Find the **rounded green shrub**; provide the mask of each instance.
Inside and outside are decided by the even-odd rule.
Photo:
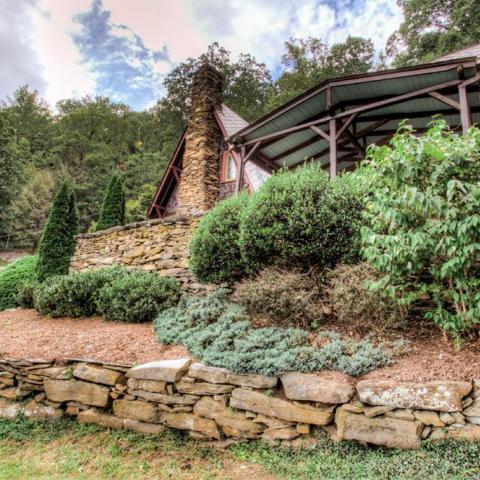
[[[16,302],[19,307],[26,308],[31,309],[29,308],[34,308],[34,293],[36,285],[36,282],[32,281],[25,281],[20,284],[17,289],[16,298]]]
[[[244,260],[251,271],[255,271],[265,264],[275,262],[282,265],[309,268],[314,265],[322,268],[334,266],[339,261],[350,261],[357,257],[358,253],[360,222],[363,205],[351,183],[347,180],[349,173],[332,181],[317,163],[290,172],[283,172],[274,175],[253,195],[243,213],[242,225],[239,243]]]
[[[207,282],[221,282],[240,277],[244,272],[244,265],[241,257],[239,244],[240,222],[241,213],[246,207],[249,201],[249,195],[242,194],[222,201],[218,205],[207,213],[200,221],[194,233],[189,246],[190,256],[189,268],[200,281]]]
[[[6,266],[0,273],[0,311],[5,309],[12,308],[19,306],[17,299],[17,293],[20,286],[26,282],[31,282],[35,280],[36,276],[37,260],[37,256],[25,256]]]
[[[130,274],[128,269],[118,267],[95,270],[97,271],[75,272],[67,275],[50,277],[40,284],[35,287],[34,298],[34,306],[41,314],[53,317],[71,317],[75,318],[92,316],[98,313],[96,302],[103,287],[110,284],[117,278],[124,277]]]
[[[162,277],[155,273],[150,272],[132,271],[130,274],[116,278],[112,283],[106,285],[100,290],[96,303],[99,314],[107,319],[121,322],[136,323],[150,321],[160,312],[177,304],[180,294],[180,285],[176,279],[166,277]]]

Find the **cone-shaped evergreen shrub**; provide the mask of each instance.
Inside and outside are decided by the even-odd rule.
[[[75,202],[75,196],[73,190],[69,184],[65,182],[61,186],[56,195],[53,202],[49,217],[45,226],[39,248],[39,254],[37,270],[38,279],[40,282],[53,275],[62,275],[68,273],[71,255],[72,257],[75,247],[75,236],[78,232],[78,214]]]
[[[113,226],[124,225],[125,221],[125,196],[123,182],[121,178],[118,174],[114,174],[111,179],[107,188],[103,201],[100,217],[96,227],[97,231],[115,227]]]

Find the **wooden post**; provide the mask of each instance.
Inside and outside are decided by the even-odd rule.
[[[468,98],[466,89],[466,85],[459,85],[458,89],[459,93],[460,107],[460,112],[462,127],[462,133],[465,134],[467,133],[468,129],[471,125],[471,119],[470,110],[468,102]]]
[[[245,161],[244,163],[245,155],[245,148],[243,145],[240,149],[240,160],[238,165],[237,166],[237,172],[235,187],[235,193],[237,194],[242,190],[243,186],[244,169]]]
[[[329,134],[330,138],[330,149],[329,153],[330,159],[330,178],[333,179],[336,177],[337,169],[337,156],[336,125],[336,119],[331,119],[330,122]]]

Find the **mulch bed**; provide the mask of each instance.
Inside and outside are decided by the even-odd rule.
[[[71,358],[82,358],[106,362],[131,364],[154,360],[190,356],[184,347],[161,345],[156,341],[151,324],[129,324],[109,322],[100,318],[74,319],[69,318],[51,319],[40,316],[35,310],[16,309],[0,313],[0,357],[30,358],[37,357],[60,360]],[[394,379],[400,381],[459,380],[480,379],[480,341],[473,339],[464,342],[460,351],[455,351],[452,341],[447,341],[437,329],[431,327],[427,329],[419,329],[413,334],[399,333],[385,339],[391,341],[397,338],[407,338],[410,343],[407,353],[395,359],[394,366],[379,369],[369,373],[361,378],[376,379]],[[352,378],[338,372],[322,372],[321,377],[342,381],[353,382]],[[343,336],[352,336],[351,332],[343,331]]]

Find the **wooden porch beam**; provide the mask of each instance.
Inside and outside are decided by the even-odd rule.
[[[328,143],[330,140],[331,135],[331,131],[330,129],[330,134],[328,134],[323,131],[319,128],[313,125],[309,127],[312,130],[327,141]]]
[[[429,94],[428,95],[443,103],[448,105],[457,110],[461,110],[460,105],[459,103],[448,97],[437,92],[429,92]]]
[[[340,138],[343,133],[350,125],[355,119],[356,118],[358,114],[356,113],[355,113],[346,120],[338,131],[336,137],[337,135],[337,140]]]
[[[246,148],[247,147],[243,146],[240,149],[240,161],[238,166],[237,164],[237,175],[235,183],[235,193],[237,194],[240,192],[243,187],[244,165],[245,167],[245,152]]]
[[[337,145],[336,124],[336,119],[334,118],[330,120],[330,135],[329,137],[330,143],[329,147],[330,151],[330,170],[329,168],[330,174],[330,178],[333,179],[336,177],[337,171],[337,148],[336,150]]]
[[[465,85],[459,85],[460,114],[462,127],[462,133],[465,135],[471,126],[471,116],[466,89]]]

